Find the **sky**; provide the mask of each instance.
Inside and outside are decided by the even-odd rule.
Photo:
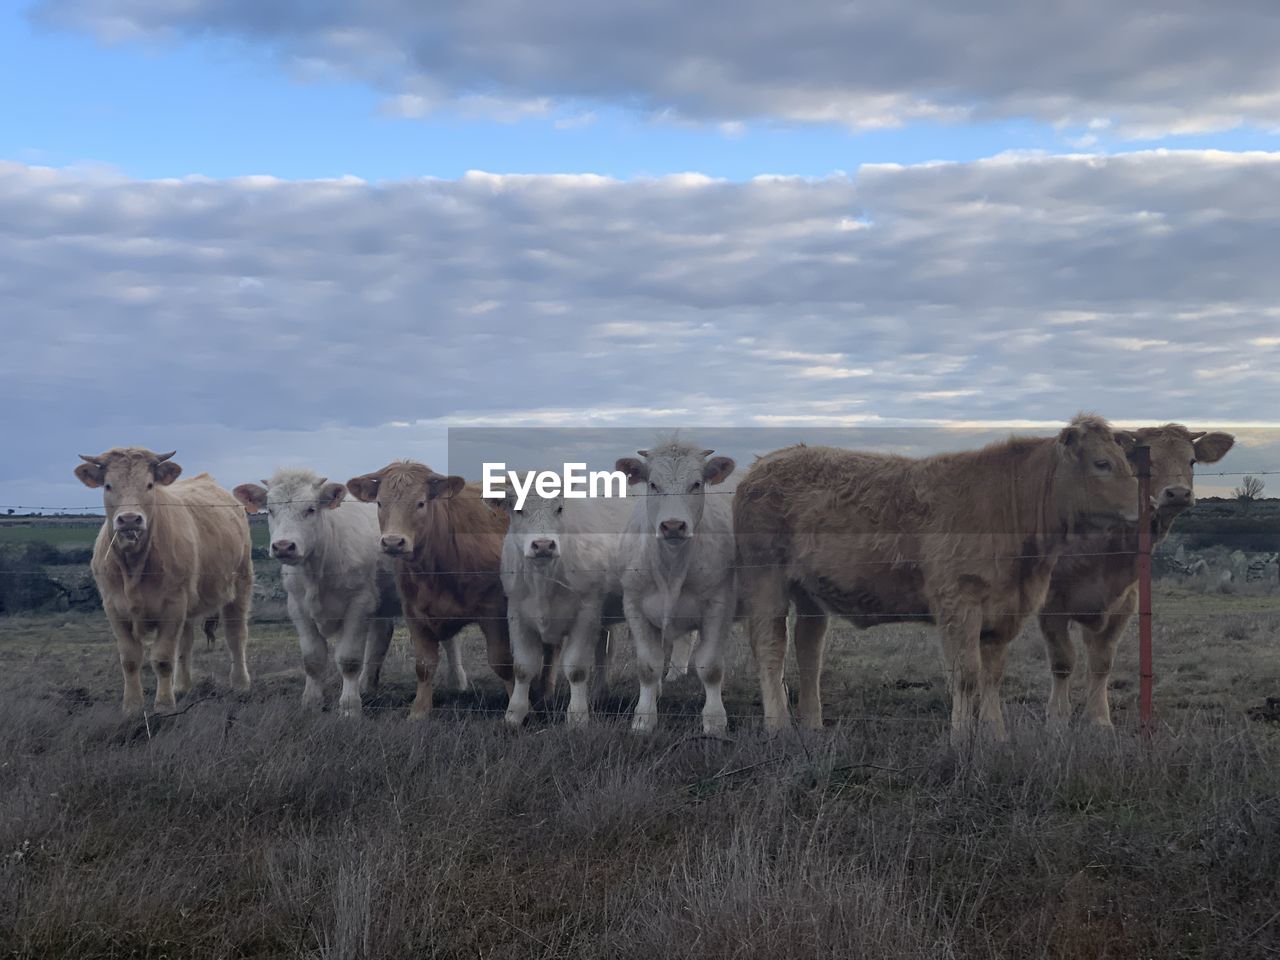
[[[225,0],[48,0],[0,4],[0,428],[0,507],[87,507],[101,501],[71,477],[78,455],[133,444],[171,450],[189,473],[208,470],[229,487],[293,463],[342,479],[408,456],[448,470],[450,427],[690,428],[710,448],[730,428],[884,428],[939,428],[959,446],[1000,431],[1052,432],[1082,408],[1127,425],[1172,421],[1237,432],[1242,441],[1199,490],[1226,493],[1246,471],[1280,470],[1280,17],[1270,3],[1077,1],[1064,14],[1006,0],[961,9],[948,0],[891,0],[704,3],[480,0],[359,4]]]

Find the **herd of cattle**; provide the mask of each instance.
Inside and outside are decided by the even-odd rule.
[[[783,672],[790,614],[799,676],[799,712],[806,727],[822,726],[820,682],[829,616],[842,616],[860,626],[920,619],[937,624],[951,692],[953,730],[970,731],[977,717],[997,738],[1004,735],[999,689],[1008,647],[1026,618],[1038,614],[1052,669],[1051,723],[1070,717],[1069,684],[1075,658],[1068,625],[1080,623],[1088,659],[1087,718],[1109,726],[1108,679],[1118,639],[1135,608],[1139,485],[1131,458],[1139,446],[1150,448],[1153,534],[1158,541],[1193,499],[1193,464],[1217,462],[1233,445],[1229,434],[1192,432],[1177,423],[1135,431],[1114,430],[1102,418],[1080,415],[1055,437],[1011,439],[973,451],[917,458],[798,444],[757,458],[732,492],[721,486],[735,470],[735,461],[673,437],[616,463],[631,484],[626,498],[569,499],[531,495],[527,502],[485,500],[478,485],[405,460],[339,484],[302,469],[279,469],[271,479],[226,490],[206,474],[183,480],[172,456],[134,447],[84,457],[74,473],[87,486],[102,489],[106,516],[91,564],[119,650],[126,713],[142,710],[143,639],[150,634],[156,710],[168,709],[190,687],[194,632],[220,620],[231,657],[231,685],[241,691],[251,684],[245,657],[253,574],[247,513],[266,512],[306,670],[303,702],[320,706],[332,639],[342,683],[338,709],[353,714],[376,685],[397,617],[404,617],[412,641],[418,687],[408,716],[427,717],[444,652],[444,683],[459,689],[468,683],[457,644],[461,629],[475,623],[485,638],[489,665],[508,689],[507,722],[518,726],[563,670],[570,689],[567,721],[581,724],[606,685],[610,626],[624,622],[635,645],[639,691],[631,727],[640,733],[655,729],[662,683],[693,665],[704,687],[703,726],[711,734],[725,731],[725,650],[735,618],[744,619],[759,673],[765,725],[773,729],[790,722]]]

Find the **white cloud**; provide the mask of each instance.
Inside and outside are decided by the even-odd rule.
[[[0,458],[0,489],[6,497],[93,496],[65,485],[75,454],[132,442],[182,450],[188,466],[253,479],[281,459],[310,460],[334,475],[441,449],[445,423],[507,422],[716,424],[934,421],[1060,423],[1083,407],[1128,421],[1260,422],[1280,408],[1280,380],[1272,364],[1280,277],[1272,262],[1280,232],[1280,155],[1149,152],[1108,158],[1020,156],[973,163],[868,168],[851,177],[723,182],[699,176],[621,181],[589,176],[498,176],[370,184],[356,179],[298,182],[273,179],[133,181],[107,171],[60,171],[0,163],[0,412],[7,456]],[[1170,226],[1154,235],[1144,225],[1144,210]]]
[[[1141,136],[1213,131],[1248,123],[1271,129],[1280,124],[1280,25],[1269,6],[1239,0],[1211,5],[1191,0],[1118,4],[1104,0],[1076,0],[1068,15],[1033,4],[1004,0],[958,11],[953,0],[859,0],[796,0],[781,6],[769,0],[690,4],[671,0],[548,0],[535,4],[510,0],[389,0],[375,4],[249,4],[225,0],[42,0],[34,12],[41,21],[85,29],[110,42],[219,34],[263,46],[303,76],[347,75],[387,90],[387,110],[414,117],[443,105],[512,119],[561,107],[585,116],[598,106],[634,108],[667,121],[735,124],[760,118],[874,129],[920,120],[954,121],[1022,116],[1084,131],[1078,143],[1086,147],[1102,132]]]

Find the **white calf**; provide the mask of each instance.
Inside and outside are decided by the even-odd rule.
[[[362,694],[374,691],[401,607],[389,561],[382,555],[376,506],[345,499],[346,487],[303,469],[281,469],[262,485],[242,484],[232,492],[249,512],[267,511],[272,555],[281,562],[289,614],[298,634],[306,676],[303,703],[317,707],[323,705],[323,678],[329,662],[328,638],[336,638],[336,658],[343,682],[338,708],[345,714],[359,714]],[[466,683],[456,651],[450,644],[445,650],[457,685]]]
[[[697,628],[700,636],[693,658],[705,692],[703,723],[706,733],[722,733],[728,724],[721,693],[724,671],[724,646],[731,629],[735,605],[734,547],[730,496],[706,496],[706,487],[723,482],[736,467],[729,457],[708,458],[712,452],[673,439],[654,449],[638,451],[643,460],[624,458],[616,462],[616,469],[626,473],[630,484],[645,484],[645,494],[635,506],[626,530],[620,569],[626,619],[635,643],[641,689],[632,724],[634,732],[651,732],[657,726],[657,703],[664,671],[674,643]]]
[[[566,720],[573,725],[587,722],[589,711],[588,679],[592,673],[592,650],[594,646],[594,694],[602,694],[607,672],[609,624],[622,622],[617,566],[621,535],[631,505],[624,499],[567,499],[529,493],[522,508],[517,510],[513,491],[504,502],[511,521],[502,548],[501,577],[508,600],[508,617],[514,662],[514,687],[506,715],[507,722],[519,727],[530,709],[530,688],[544,667],[544,645],[562,648],[561,662],[572,691]]]

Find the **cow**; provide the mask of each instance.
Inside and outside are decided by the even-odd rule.
[[[1135,610],[1137,601],[1137,530],[1134,526],[1115,525],[1079,538],[1068,545],[1056,564],[1038,621],[1047,647],[1052,683],[1047,712],[1050,725],[1060,726],[1071,718],[1070,680],[1075,664],[1075,652],[1069,633],[1070,622],[1080,623],[1088,662],[1086,717],[1096,726],[1111,727],[1108,682],[1118,641]],[[1153,492],[1152,547],[1165,539],[1175,518],[1194,503],[1193,464],[1218,462],[1235,443],[1230,433],[1191,432],[1183,425],[1170,423],[1163,426],[1136,430],[1136,444],[1149,446]]]
[[[289,614],[298,634],[306,679],[302,697],[304,705],[320,708],[324,703],[323,684],[329,661],[328,640],[335,639],[337,664],[343,681],[338,708],[344,715],[359,715],[362,694],[375,691],[400,609],[392,562],[379,548],[379,530],[376,507],[346,498],[347,488],[307,469],[281,468],[268,480],[238,485],[232,492],[249,513],[267,512],[271,555],[281,563]],[[453,639],[444,645],[453,686],[464,689],[466,681]]]
[[[483,501],[480,487],[457,476],[443,476],[422,463],[398,460],[375,472],[352,478],[346,485],[352,496],[365,503],[376,503],[381,550],[394,559],[396,581],[414,650],[417,687],[409,716],[415,720],[425,719],[430,713],[441,644],[451,641],[466,625],[477,623],[485,638],[489,665],[503,682],[509,697],[513,689],[513,666],[507,619],[507,608],[500,575],[501,548],[507,525],[506,517]]]
[[[510,485],[502,504],[509,517],[509,527],[502,546],[501,575],[507,598],[508,620],[514,657],[514,690],[506,714],[507,723],[520,727],[529,711],[531,685],[538,680],[547,657],[547,645],[561,650],[560,661],[571,689],[566,721],[574,726],[588,722],[590,702],[603,696],[608,666],[609,627],[624,621],[619,565],[623,531],[632,505],[624,498],[572,499],[562,495],[542,496],[531,490],[520,508]]]
[[[1041,607],[1055,562],[1075,528],[1094,517],[1137,519],[1138,483],[1125,453],[1133,435],[1116,434],[1102,418],[1081,414],[1055,438],[1011,438],[978,450],[919,458],[801,445],[773,452],[753,464],[735,492],[733,518],[738,548],[738,588],[747,609],[748,630],[759,673],[766,728],[778,729],[789,721],[788,706],[782,680],[789,601],[796,603],[794,640],[799,668],[801,721],[810,728],[822,727],[820,680],[829,614],[842,615],[858,626],[920,619],[938,624],[952,698],[951,727],[960,736],[973,731],[974,695],[983,724],[998,740],[1006,736],[998,692],[1008,645],[1025,619]]]
[[[661,682],[675,641],[697,628],[700,638],[694,653],[695,667],[704,687],[703,730],[717,736],[727,729],[727,717],[722,698],[724,647],[732,627],[735,601],[734,546],[729,496],[707,495],[707,488],[721,483],[735,470],[735,460],[673,437],[633,457],[618,458],[614,468],[627,476],[629,486],[645,485],[626,525],[619,562],[625,617],[635,646],[641,691],[632,720],[632,731],[642,734],[656,730]]]
[[[106,519],[96,538],[91,568],[117,643],[124,684],[122,708],[127,716],[139,713],[144,705],[140,673],[145,636],[155,634],[149,658],[156,677],[154,710],[170,710],[191,687],[191,661],[196,629],[220,617],[231,661],[230,682],[235,691],[246,692],[251,687],[245,656],[253,582],[251,546],[247,517],[234,497],[206,473],[178,481],[182,468],[171,459],[176,451],[160,454],[141,447],[123,447],[95,456],[82,455],[74,474],[85,486],[102,489]]]

